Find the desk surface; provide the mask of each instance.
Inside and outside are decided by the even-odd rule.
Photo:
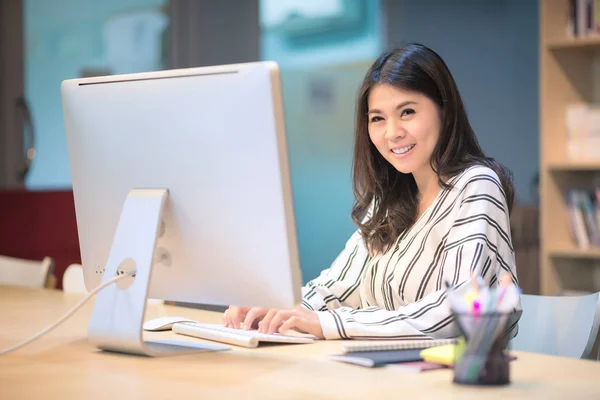
[[[98,351],[86,339],[87,324],[93,306],[91,302],[54,331],[18,351],[0,357],[0,385],[2,398],[33,398],[56,399],[78,398],[95,399],[125,398],[130,399],[173,398],[259,398],[264,399],[299,398],[303,399],[360,398],[446,398],[450,397],[498,399],[513,395],[522,398],[600,398],[600,362],[570,359],[517,352],[518,360],[511,363],[511,385],[498,388],[467,387],[452,384],[452,370],[443,370],[415,373],[389,367],[372,369],[327,360],[327,354],[339,353],[339,341],[326,341],[305,345],[275,345],[250,349],[232,347],[230,351],[158,358],[150,358],[115,354]],[[0,287],[0,348],[5,348],[32,335],[50,324],[78,302],[81,296],[65,294],[59,291],[20,289]],[[205,322],[218,322],[221,315],[212,312],[162,305],[149,305],[148,318],[166,315],[184,315]],[[175,337],[180,340],[197,340],[167,332],[149,334],[154,338]]]

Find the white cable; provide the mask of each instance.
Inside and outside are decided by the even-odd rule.
[[[135,275],[135,270],[133,270],[119,275],[105,282],[94,289],[72,309],[66,313],[66,314],[53,324],[30,338],[4,350],[0,350],[0,356],[16,350],[32,342],[54,329],[71,316],[99,291],[116,282],[125,278]]]

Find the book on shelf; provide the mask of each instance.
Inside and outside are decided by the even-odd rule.
[[[569,10],[566,21],[566,36],[571,38],[593,36],[600,34],[600,0],[569,0]]]
[[[587,248],[591,246],[600,246],[600,186],[591,192],[580,189],[569,189],[567,193],[567,199],[569,223],[571,236],[573,240],[579,248]]]
[[[584,161],[600,160],[600,106],[584,103],[569,104],[566,108],[567,154],[570,160],[579,162]]]

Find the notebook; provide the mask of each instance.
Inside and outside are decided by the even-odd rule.
[[[329,355],[330,359],[337,361],[368,367],[376,367],[391,364],[419,361],[423,360],[420,354],[422,349],[408,349],[406,350],[376,351],[365,351],[340,355]]]
[[[455,344],[458,343],[458,339],[443,339],[433,340],[427,339],[429,340],[410,340],[394,341],[376,342],[378,341],[355,343],[345,343],[341,344],[343,353],[369,352],[378,351],[422,349],[433,347]]]

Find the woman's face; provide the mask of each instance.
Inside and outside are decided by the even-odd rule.
[[[386,160],[397,170],[406,174],[410,173],[415,174],[432,170],[429,163],[434,148],[438,140],[441,129],[440,111],[435,103],[426,96],[416,92],[410,92],[385,84],[380,84],[371,88],[368,98],[368,130],[371,141]]]

